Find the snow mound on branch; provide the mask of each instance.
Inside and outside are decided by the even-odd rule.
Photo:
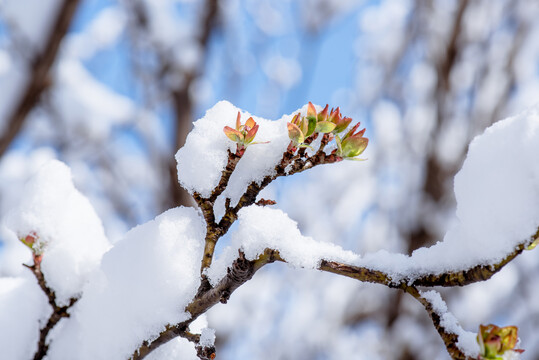
[[[54,336],[49,354],[52,359],[72,359],[75,353],[78,360],[93,359],[127,359],[145,340],[154,338],[169,324],[177,323],[188,319],[190,315],[183,310],[195,295],[200,283],[200,263],[203,251],[205,230],[202,219],[193,208],[176,208],[163,213],[154,220],[134,228],[108,252],[103,257],[101,267],[93,276],[84,291],[84,295],[75,306],[71,316]],[[170,347],[172,352],[181,351],[175,347]]]
[[[412,278],[431,273],[438,274],[450,271],[466,270],[477,265],[489,265],[498,263],[515,249],[520,244],[530,239],[539,227],[539,105],[516,116],[505,119],[493,125],[471,143],[467,157],[462,168],[455,178],[455,192],[457,203],[457,221],[442,241],[429,248],[418,249],[410,257],[400,254],[390,254],[384,251],[366,255],[358,264],[389,272],[395,281],[405,278]]]
[[[460,326],[458,321],[453,314],[449,312],[446,304],[443,300],[438,292],[434,291],[426,291],[424,292],[420,292],[421,296],[427,300],[432,306],[432,311],[438,315],[440,320],[440,326],[444,328],[449,333],[455,334],[458,336],[458,340],[457,344],[464,353],[474,358],[478,357],[479,353],[479,347],[476,338],[476,334],[465,330]]]
[[[185,145],[177,152],[176,156],[179,182],[191,193],[196,192],[207,198],[216,186],[227,163],[227,150],[235,151],[237,145],[227,138],[223,131],[224,126],[230,126],[234,129],[238,110],[241,114],[242,125],[251,116],[259,125],[259,130],[254,141],[259,142],[270,141],[266,144],[258,144],[249,146],[230,179],[227,189],[223,196],[231,198],[231,204],[235,205],[249,184],[253,181],[260,183],[265,176],[273,174],[275,167],[279,162],[290,141],[286,125],[298,111],[274,121],[257,117],[239,109],[226,101],[221,101],[206,112],[205,116],[194,123],[194,127],[187,137]],[[306,106],[299,111],[306,112]]]
[[[232,236],[232,243],[207,272],[214,285],[226,274],[226,269],[237,256],[238,250],[242,250],[249,260],[255,259],[267,248],[278,250],[283,258],[293,266],[316,269],[321,259],[340,261],[386,272],[396,282],[406,279],[412,280],[423,275],[462,271],[478,265],[486,266],[498,263],[513,251],[520,244],[529,240],[539,227],[539,106],[517,116],[506,119],[493,125],[471,143],[467,157],[462,168],[455,178],[455,192],[457,203],[457,220],[444,239],[433,246],[416,250],[411,256],[384,251],[368,254],[361,258],[331,244],[317,242],[301,235],[297,228],[297,224],[281,211],[253,206],[241,210],[239,214],[239,228]],[[218,169],[215,178],[215,184],[222,169]],[[219,106],[230,107],[228,103]],[[221,150],[223,158],[226,149]],[[267,157],[260,162],[267,162]]]
[[[286,262],[294,267],[316,269],[322,259],[350,263],[358,260],[358,256],[332,243],[318,242],[311,238],[301,235],[296,222],[290,219],[287,214],[280,210],[254,205],[242,209],[238,214],[239,225],[237,230],[232,234],[231,245],[226,248],[223,253],[212,265],[208,271],[210,282],[214,285],[226,275],[226,270],[238,256],[239,249],[243,252],[247,260],[254,260],[267,249],[278,250],[280,255]]]
[[[101,222],[87,198],[82,195],[73,185],[70,169],[59,161],[55,160],[46,163],[26,185],[24,194],[17,207],[10,212],[6,220],[6,224],[19,238],[23,238],[32,233],[36,233],[39,237],[39,241],[45,244],[42,265],[42,269],[49,287],[55,292],[58,304],[67,304],[70,298],[75,297],[80,293],[90,274],[97,267],[102,256],[110,247]]]
[[[154,350],[147,356],[146,360],[163,360],[167,359],[190,360],[201,360],[198,356],[194,345],[185,338],[177,337]]]
[[[28,271],[24,277],[18,277],[0,278],[0,348],[2,352],[2,359],[32,359],[36,350],[39,338],[40,326],[44,326],[51,311],[47,298],[39,287],[32,274]]]

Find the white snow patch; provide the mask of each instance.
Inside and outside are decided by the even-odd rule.
[[[159,347],[154,351],[150,353],[147,357],[148,360],[162,360],[166,359],[191,360],[199,360],[193,343],[184,338],[178,337]]]
[[[239,225],[237,231],[232,234],[231,245],[224,250],[222,254],[212,265],[207,272],[211,283],[215,284],[226,275],[226,270],[238,256],[238,250],[243,251],[247,260],[254,260],[267,249],[278,250],[282,258],[293,267],[316,269],[322,259],[350,263],[357,261],[358,256],[332,243],[318,242],[311,238],[301,235],[296,222],[290,219],[283,211],[254,205],[243,209],[238,213]]]
[[[249,146],[230,179],[227,189],[222,196],[231,198],[231,205],[236,204],[248,185],[254,181],[260,183],[265,176],[273,174],[275,167],[280,160],[290,141],[286,125],[298,111],[306,112],[306,106],[299,110],[276,121],[268,120],[254,116],[239,109],[226,101],[221,101],[206,112],[205,116],[194,123],[194,127],[188,136],[185,144],[176,154],[179,181],[190,193],[197,192],[207,198],[216,186],[226,165],[228,156],[227,150],[235,151],[237,145],[227,138],[223,131],[224,125],[234,128],[238,110],[241,114],[241,122],[244,123],[251,115],[260,127],[255,139],[256,142],[271,141],[267,144],[259,144]]]
[[[356,265],[382,270],[390,274],[395,282],[404,278],[411,279],[427,274],[440,274],[445,272],[466,270],[477,265],[488,265],[497,263],[508,255],[520,244],[529,240],[539,227],[539,162],[536,157],[539,152],[539,105],[516,116],[508,118],[493,125],[471,143],[467,157],[462,168],[455,178],[455,192],[457,203],[457,222],[448,232],[443,240],[431,247],[418,249],[410,256],[382,251],[366,255]]]
[[[72,316],[57,333],[49,351],[50,357],[56,359],[73,359],[73,354],[77,354],[79,360],[92,359],[127,359],[144,340],[155,338],[169,324],[177,323],[188,319],[190,315],[183,310],[195,295],[200,283],[200,265],[203,249],[205,228],[199,214],[193,208],[176,208],[163,213],[154,220],[134,228],[103,257],[100,271],[96,272],[85,289],[83,298],[75,305]],[[176,353],[180,348],[174,347]]]
[[[73,59],[65,59],[57,65],[56,77],[59,85],[54,93],[54,100],[66,120],[70,120],[65,124],[74,129],[73,133],[81,130],[93,139],[105,139],[109,137],[112,126],[124,124],[135,117],[136,110],[132,101],[128,98],[113,91],[108,87],[94,78],[86,69],[81,62]]]
[[[471,332],[465,331],[459,324],[455,316],[449,312],[446,304],[443,300],[438,292],[434,291],[423,291],[419,293],[432,305],[433,310],[440,318],[440,326],[444,328],[449,333],[458,335],[458,340],[457,345],[461,351],[463,351],[466,355],[474,358],[479,355],[479,347],[476,340],[476,334]]]
[[[232,245],[209,271],[210,278],[215,282],[223,276],[225,270],[237,256],[237,249],[243,250],[248,259],[254,259],[267,248],[279,250],[282,256],[293,266],[315,268],[322,258],[327,259],[337,255],[353,260],[356,265],[384,271],[396,282],[405,279],[412,280],[423,275],[465,270],[477,265],[490,265],[498,262],[509,254],[521,243],[527,241],[539,226],[539,163],[536,158],[539,151],[539,106],[517,116],[499,122],[488,129],[472,142],[466,161],[455,179],[455,191],[457,202],[457,221],[442,241],[431,247],[417,250],[410,256],[384,251],[368,254],[361,258],[351,254],[344,255],[343,251],[301,236],[294,223],[282,211],[252,207],[241,210],[239,216],[240,227],[232,237]],[[226,102],[220,102],[207,112],[206,116],[197,122],[184,147],[177,152],[177,156],[180,182],[191,191],[197,191],[207,197],[217,184],[227,160],[226,150],[236,146],[222,134],[222,127],[226,125],[233,126],[237,108]],[[238,165],[222,198],[230,197],[234,205],[251,181],[259,181],[272,172],[288,142],[284,122],[289,119],[290,115],[273,122],[255,117],[260,124],[259,141],[271,140],[271,144],[250,146]],[[242,122],[250,115],[242,113]],[[218,201],[216,207],[220,207],[223,201]]]
[[[210,328],[204,328],[201,333],[201,335],[199,343],[201,346],[208,347],[213,346],[215,342],[216,337],[215,334],[215,330]]]
[[[45,244],[43,260],[41,268],[49,287],[55,292],[57,301],[60,305],[68,303],[70,298],[75,297],[81,293],[83,287],[92,271],[98,266],[102,256],[110,247],[101,222],[87,198],[82,195],[73,185],[70,169],[64,164],[56,159],[45,164],[27,184],[17,207],[10,212],[6,219],[6,224],[20,239],[33,232],[39,236],[39,241]]]
[[[36,351],[39,338],[40,326],[44,326],[49,314],[51,310],[46,297],[39,287],[33,276],[29,270],[25,277],[9,278],[0,278],[0,347],[3,359],[31,359]]]

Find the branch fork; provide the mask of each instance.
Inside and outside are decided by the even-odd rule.
[[[41,360],[47,355],[48,347],[49,346],[46,341],[49,333],[62,318],[67,318],[70,316],[68,311],[78,300],[78,298],[71,298],[68,305],[64,306],[59,306],[56,300],[56,296],[53,290],[48,287],[45,277],[41,269],[41,265],[42,255],[34,253],[33,254],[34,265],[30,265],[22,264],[33,273],[40,287],[48,299],[49,304],[52,308],[52,312],[45,326],[40,331],[38,346],[34,356],[34,360]]]

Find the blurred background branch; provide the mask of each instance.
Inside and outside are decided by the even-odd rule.
[[[32,109],[37,106],[41,94],[46,90],[49,85],[50,79],[49,71],[55,61],[61,43],[69,28],[79,2],[78,0],[64,0],[58,7],[57,13],[53,22],[51,29],[47,29],[50,34],[44,39],[44,44],[33,49],[35,54],[26,65],[28,69],[29,74],[27,82],[22,94],[15,100],[11,114],[7,116],[3,134],[0,138],[0,157],[2,156],[18,134],[22,127],[26,118]]]

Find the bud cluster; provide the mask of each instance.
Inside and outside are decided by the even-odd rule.
[[[237,143],[237,151],[238,155],[242,155],[247,147],[247,146],[261,143],[257,142],[253,142],[259,128],[259,126],[251,116],[242,126],[241,121],[241,116],[240,112],[238,112],[235,129],[234,129],[226,125],[223,130],[226,136],[231,140]]]
[[[310,147],[309,144],[317,134],[327,134],[328,141],[335,140],[336,148],[332,153],[341,158],[355,160],[364,151],[368,144],[368,139],[364,137],[365,129],[357,131],[361,123],[358,123],[342,136],[342,134],[348,127],[353,119],[346,117],[342,117],[339,108],[328,111],[328,105],[318,114],[313,104],[309,102],[306,116],[302,116],[298,112],[291,121],[287,123],[288,133],[291,143],[291,148],[304,147]]]
[[[477,336],[477,340],[480,348],[480,355],[479,359],[483,360],[502,360],[504,359],[503,355],[507,352],[514,352],[521,353],[525,350],[515,348],[518,342],[518,329],[514,326],[500,327],[490,324],[488,325],[480,325],[480,330]]]
[[[45,244],[39,237],[36,232],[32,231],[25,236],[20,238],[20,241],[31,249],[33,254],[34,263],[38,264],[41,262],[45,245]]]
[[[341,115],[339,108],[328,110],[328,104],[322,111],[317,112],[313,104],[309,102],[306,116],[303,116],[299,113],[295,115],[291,121],[287,123],[288,135],[291,141],[287,151],[293,153],[299,148],[311,148],[310,144],[317,138],[319,134],[324,134],[323,142],[319,150],[319,152],[331,141],[335,140],[335,149],[331,152],[337,162],[344,159],[353,160],[363,160],[356,157],[361,155],[368,145],[368,138],[364,137],[365,129],[359,130],[360,123],[359,122],[346,132],[353,119]],[[244,124],[241,124],[241,114],[238,112],[235,129],[226,125],[223,130],[226,136],[237,144],[236,155],[243,155],[247,147],[254,144],[261,144],[253,141],[260,127],[251,116]]]

